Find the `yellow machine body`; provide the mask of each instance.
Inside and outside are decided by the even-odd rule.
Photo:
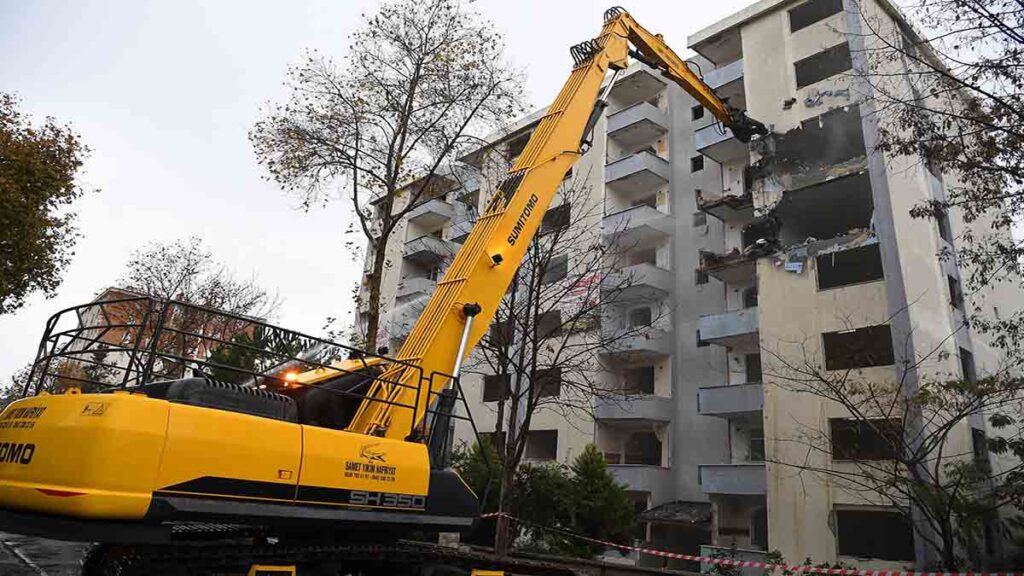
[[[359,522],[358,511],[396,512],[396,522],[415,522],[418,514],[425,524],[469,526],[474,510],[462,510],[468,516],[460,521],[448,511],[442,521],[426,509],[432,473],[425,444],[370,436],[149,398],[144,394],[122,392],[110,394],[43,394],[14,402],[0,414],[0,508],[84,519],[123,520],[161,520],[199,516],[248,516],[272,522],[276,516],[302,517],[297,507],[309,508],[310,516]],[[261,505],[247,511],[246,504]],[[349,514],[331,514],[331,509]]]

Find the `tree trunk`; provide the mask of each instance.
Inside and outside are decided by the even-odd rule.
[[[508,425],[506,431],[506,439],[501,451],[502,469],[498,507],[498,512],[506,512],[506,500],[513,481],[518,463],[519,444],[524,441],[525,430],[519,428],[516,424],[518,417],[518,399],[521,392],[521,382],[518,377],[511,395],[508,416]],[[507,554],[511,541],[511,532],[509,519],[499,514],[496,527],[494,547],[495,553],[502,555]]]
[[[365,341],[365,350],[370,353],[376,353],[378,348],[377,339],[379,329],[380,311],[381,287],[388,238],[382,235],[376,244],[370,282],[368,283],[369,295]]]
[[[951,522],[947,518],[947,521],[943,522],[941,527],[942,531],[941,537],[943,546],[942,555],[943,570],[950,572],[956,572],[958,569],[958,563],[956,553],[956,546],[953,529]]]
[[[495,535],[494,550],[497,555],[502,556],[507,555],[511,539],[510,524],[509,518],[503,515],[498,515],[497,519]],[[505,500],[509,489],[514,478],[515,468],[507,465],[503,468],[499,493],[498,512],[504,512],[506,507]]]

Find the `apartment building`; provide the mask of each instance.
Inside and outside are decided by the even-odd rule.
[[[763,0],[690,36],[691,63],[719,95],[772,128],[773,137],[751,147],[738,141],[689,96],[643,65],[635,64],[612,87],[609,106],[595,128],[593,144],[570,174],[588,185],[603,205],[602,233],[608,242],[628,240],[621,271],[638,280],[634,296],[614,316],[626,319],[657,314],[661,321],[647,334],[608,351],[600,365],[603,378],[624,397],[610,401],[599,398],[575,417],[541,412],[531,422],[527,459],[569,462],[589,441],[598,444],[616,477],[628,487],[646,524],[643,539],[654,547],[691,553],[737,548],[749,559],[777,549],[789,560],[863,562],[872,566],[925,564],[928,554],[901,515],[818,476],[803,474],[790,464],[807,460],[807,448],[795,440],[811,429],[856,447],[872,443],[863,430],[844,425],[846,414],[837,406],[787,385],[785,368],[806,361],[880,382],[910,382],[929,373],[974,375],[995,368],[1000,358],[984,339],[961,327],[966,307],[1015,306],[1021,295],[1007,291],[964,297],[957,262],[936,257],[942,247],[951,247],[964,224],[954,212],[936,222],[909,217],[913,205],[941,195],[951,179],[913,158],[885,158],[872,148],[879,132],[866,85],[851,72],[865,52],[864,17],[900,30],[908,27],[887,0],[867,0],[854,7],[850,0]],[[394,349],[401,343],[451,257],[544,112],[527,116],[465,160],[461,169],[439,177],[433,193],[412,211],[394,236],[382,285],[383,330]],[[479,429],[494,430],[501,383],[468,374],[462,383]],[[956,437],[966,453],[986,425],[981,415],[963,424]],[[927,355],[909,377],[900,367]],[[815,466],[844,466],[818,454]],[[470,430],[458,429],[458,440],[470,440]],[[847,458],[869,457],[847,449]]]
[[[705,127],[695,134],[696,149],[744,185],[700,194],[698,208],[725,226],[725,253],[702,249],[700,270],[727,296],[726,312],[701,317],[698,336],[702,343],[726,349],[728,380],[699,390],[699,413],[725,419],[730,427],[730,460],[700,466],[700,485],[715,507],[715,545],[780,550],[786,558],[815,560],[923,565],[934,557],[900,514],[881,502],[841,486],[832,476],[801,473],[801,468],[843,469],[855,461],[881,458],[871,450],[872,432],[851,424],[839,405],[793,388],[791,370],[805,361],[823,367],[826,372],[911,389],[923,378],[947,375],[967,377],[998,368],[999,356],[982,337],[962,327],[966,307],[1019,306],[1020,294],[1002,289],[964,299],[957,262],[936,256],[944,248],[952,249],[965,224],[952,212],[936,221],[910,218],[910,208],[929,199],[940,199],[953,178],[930,168],[921,158],[888,158],[875,149],[881,120],[874,112],[870,83],[852,71],[865,69],[874,30],[904,37],[914,31],[888,1],[813,0],[802,2],[763,0],[689,37],[689,46],[717,66],[705,76],[715,89],[736,83],[750,115],[772,127],[773,137],[748,151],[725,132]],[[977,415],[957,428],[950,438],[962,455],[972,453],[972,439],[985,434],[984,417]],[[807,431],[831,443],[831,450],[809,450]],[[997,554],[994,541],[972,559]],[[902,73],[907,64],[889,63],[886,72]]]

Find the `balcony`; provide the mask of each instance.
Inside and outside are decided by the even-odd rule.
[[[621,145],[628,148],[648,143],[660,137],[668,131],[669,121],[667,115],[657,107],[647,102],[639,102],[608,116],[607,132],[609,137],[615,140]]]
[[[750,158],[748,144],[741,142],[733,136],[731,130],[715,123],[695,131],[695,149],[700,153],[721,164],[737,160]]]
[[[433,292],[436,286],[436,281],[432,279],[423,277],[415,277],[413,278],[407,278],[399,282],[396,292],[396,299],[400,301],[408,300],[429,295]]]
[[[642,151],[607,164],[605,168],[605,183],[614,191],[622,195],[629,200],[642,198],[648,196],[662,186],[668,183],[670,179],[670,163],[664,159],[649,151]]]
[[[660,358],[667,356],[671,353],[671,335],[663,329],[649,328],[639,332],[636,328],[627,330],[619,329],[610,332],[606,332],[603,336],[610,344],[602,353],[608,356],[629,361],[639,361]],[[602,330],[609,330],[603,327]]]
[[[731,194],[723,194],[715,197],[705,196],[702,191],[698,191],[696,201],[698,209],[724,222],[731,222],[750,221],[754,216],[752,194],[748,191],[741,195]]]
[[[462,244],[468,236],[478,218],[476,203],[470,198],[465,199],[471,203],[464,202],[460,200],[453,203],[454,209],[449,229],[449,238],[454,242]]]
[[[468,237],[475,223],[472,219],[466,218],[467,219],[457,220],[452,223],[450,229],[450,241],[460,244],[464,243]]]
[[[406,242],[403,251],[404,258],[419,265],[429,267],[438,265],[453,256],[458,248],[458,244],[430,235],[425,235]]]
[[[703,78],[704,82],[715,91],[719,98],[728,101],[732,106],[742,109],[746,108],[744,81],[744,61],[740,59],[707,72]]]
[[[751,254],[745,254],[735,249],[727,254],[719,254],[705,250],[699,250],[700,269],[709,275],[723,282],[733,284],[752,284],[756,277],[756,258]]]
[[[627,72],[625,76],[618,79],[611,89],[611,97],[618,102],[630,104],[655,97],[666,85],[665,81],[654,74],[647,67],[639,66],[635,71]]]
[[[672,398],[646,394],[614,397],[595,397],[593,401],[594,416],[597,420],[622,423],[643,421],[665,423],[671,421],[674,413],[674,403]]]
[[[741,464],[716,464],[699,466],[699,484],[705,494],[738,495],[745,495],[762,496],[766,494],[766,476],[764,463],[743,463]]]
[[[656,300],[661,298],[670,293],[674,284],[672,273],[653,264],[647,263],[641,263],[607,274],[602,282],[602,294],[608,302],[622,302]]]
[[[762,383],[748,383],[744,384],[703,387],[698,389],[698,413],[703,415],[730,418],[746,418],[754,416],[762,411],[764,398],[763,387]]]
[[[643,246],[649,246],[662,240],[671,234],[675,230],[671,216],[650,206],[640,205],[607,215],[603,219],[602,227],[606,241],[623,248],[631,248]]]
[[[673,489],[671,470],[665,467],[657,466],[620,464],[609,462],[608,468],[617,482],[626,484],[628,490],[642,492],[649,492],[653,502],[662,502],[672,499]]]
[[[758,348],[758,311],[757,306],[745,309],[713,315],[704,316],[700,318],[698,323],[700,338],[703,342],[720,345],[732,348],[753,349]]]
[[[442,225],[451,219],[454,213],[454,208],[451,204],[441,199],[436,198],[421,203],[409,211],[408,216],[408,221],[417,225],[429,228],[436,228]]]
[[[412,300],[402,304],[397,305],[381,319],[381,325],[385,327],[387,331],[387,338],[400,340],[405,338],[409,333],[425,307],[426,299],[421,299],[417,300]]]

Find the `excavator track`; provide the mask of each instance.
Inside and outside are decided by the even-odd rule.
[[[578,576],[580,572],[549,562],[496,556],[481,552],[414,542],[399,542],[392,544],[362,544],[358,545],[326,544],[297,545],[228,543],[197,543],[177,545],[134,546],[96,545],[83,558],[82,576],[179,576],[200,574],[218,576],[245,575],[252,564],[296,565],[299,575],[336,576],[344,575],[361,576],[444,576],[469,575],[473,569],[501,570],[524,575]]]

